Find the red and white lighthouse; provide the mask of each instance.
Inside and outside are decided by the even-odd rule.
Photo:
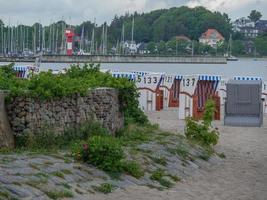
[[[65,31],[65,35],[67,43],[66,42],[67,46],[66,50],[67,52],[65,53],[69,56],[71,56],[73,53],[73,39],[75,35],[74,31],[71,29],[66,29]]]

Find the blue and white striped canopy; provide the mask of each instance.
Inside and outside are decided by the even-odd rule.
[[[199,78],[199,80],[210,81],[220,81],[221,80],[221,76],[217,76],[207,75],[200,75]]]
[[[16,71],[26,72],[28,69],[28,67],[26,66],[15,66],[12,68]]]
[[[261,80],[263,79],[259,77],[245,76],[236,76],[235,75],[234,80]]]
[[[182,80],[183,78],[183,76],[177,75],[175,77],[176,80]]]
[[[137,71],[132,72],[137,75],[142,76],[142,77],[148,74],[149,74],[149,72]]]
[[[136,79],[136,75],[133,73],[118,72],[113,72],[112,75],[113,77],[118,78],[126,78],[130,80],[135,80]]]

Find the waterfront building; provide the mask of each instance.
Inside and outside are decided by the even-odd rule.
[[[206,44],[214,48],[216,48],[218,43],[218,42],[223,41],[225,40],[221,33],[220,33],[215,29],[208,29],[207,31],[203,33],[199,39],[199,42],[205,44]]]

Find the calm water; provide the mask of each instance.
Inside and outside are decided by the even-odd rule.
[[[204,74],[221,75],[230,78],[234,76],[253,76],[262,77],[267,82],[267,59],[263,59],[255,61],[254,59],[250,58],[245,59],[239,59],[239,61],[233,61],[226,64],[148,64],[128,63],[124,64],[118,63],[119,64],[113,63],[105,63],[101,64],[101,69],[107,69],[125,71],[130,71],[135,70],[142,71],[161,72],[165,72],[171,74],[183,75],[200,74]],[[71,65],[68,63],[41,63],[41,70],[56,69],[60,70],[68,67]],[[16,65],[24,65],[31,64],[33,63],[16,63]],[[1,64],[5,63],[0,63]]]

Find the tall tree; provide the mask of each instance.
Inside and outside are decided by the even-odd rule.
[[[254,10],[253,9],[248,17],[251,21],[255,22],[259,20],[262,16],[262,14],[258,11]]]

